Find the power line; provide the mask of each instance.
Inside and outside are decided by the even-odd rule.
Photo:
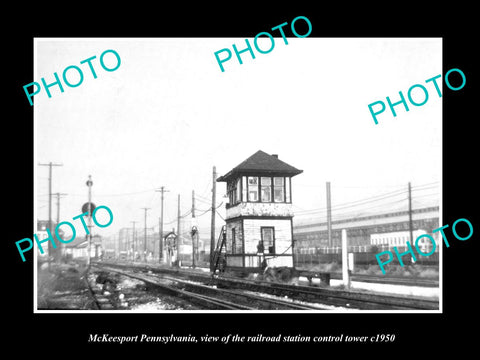
[[[200,214],[195,216],[198,217],[199,217],[211,211],[211,209],[208,209],[204,210],[200,210],[203,212]]]
[[[185,213],[185,214],[179,216],[182,218],[186,217],[192,213],[192,212],[191,208],[190,210]]]
[[[358,200],[339,204],[332,206],[332,209],[337,210],[353,207],[370,203],[390,198],[404,194],[408,193],[408,190],[399,189],[399,190],[373,196]],[[431,186],[434,184],[438,184],[438,182],[433,182],[412,187],[412,191],[415,190],[421,191],[434,188],[437,186]],[[310,213],[319,212],[327,210],[327,207],[318,208],[309,210],[301,210],[297,212],[299,216],[303,213]],[[417,199],[420,196],[416,196]]]
[[[203,203],[210,204],[211,202],[211,200],[208,201],[198,197],[198,194],[197,196],[196,194],[195,199]]]
[[[350,214],[355,213],[366,212],[375,209],[401,203],[407,200],[407,196],[397,200],[392,199],[405,194],[409,191],[394,191],[366,198],[351,202],[340,204],[333,207],[336,211],[335,216],[337,219],[340,216],[347,216]],[[327,210],[324,206],[323,208],[308,210],[304,210],[296,212],[296,216],[313,216],[316,214],[322,213]],[[362,206],[368,205],[372,204],[372,205],[367,207],[356,209],[354,209]],[[374,205],[372,203],[378,202],[382,201],[382,202]],[[390,199],[394,200],[385,202],[384,200],[390,200]],[[339,214],[338,212],[339,210],[343,211]]]
[[[198,193],[196,193],[195,196],[198,197],[205,199],[208,199],[208,197],[203,195],[201,195]],[[206,193],[208,189],[207,187],[204,192],[202,194]],[[209,183],[208,185],[212,184],[211,183],[211,179]]]
[[[412,186],[412,190],[414,188],[416,188],[422,187],[429,186],[436,184],[438,185],[441,183],[438,181],[433,182],[419,185]]]
[[[157,189],[154,188],[153,189],[145,190],[134,192],[126,193],[108,194],[96,194],[97,197],[104,197],[113,196],[111,197],[118,196],[123,196],[134,195],[144,193],[148,193],[153,191]],[[85,196],[82,194],[70,194],[73,196]]]
[[[340,217],[351,216],[351,214],[365,213],[370,211],[374,209],[382,208],[388,205],[390,206],[395,204],[404,203],[408,200],[408,197],[405,197],[405,198],[387,203],[383,204],[380,204],[356,210],[352,210],[347,212],[339,213],[335,213],[335,218],[337,219]],[[382,212],[384,211],[383,209]]]
[[[215,210],[219,217],[224,221],[225,221],[225,220],[220,213],[216,210]]]
[[[333,218],[337,219],[350,216],[357,215],[361,213],[365,213],[370,211],[374,209],[382,208],[396,204],[407,202],[405,201],[409,199],[406,197],[399,200],[391,201],[387,203],[379,204],[367,207],[366,208],[354,209],[348,211],[340,212],[335,212]],[[295,215],[301,217],[312,216],[317,215],[318,218],[318,213],[313,213],[311,214],[297,214]],[[326,217],[326,211],[325,213],[321,215]]]
[[[373,202],[383,200],[404,194],[405,194],[409,191],[403,190],[405,191],[398,191],[387,193],[366,198],[350,202],[339,204],[332,206],[332,210],[339,210],[347,208],[354,207],[367,204]],[[304,213],[319,212],[324,211],[328,208],[325,207],[309,210],[300,211],[297,213]]]

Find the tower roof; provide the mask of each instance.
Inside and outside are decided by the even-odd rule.
[[[280,175],[294,176],[304,172],[278,159],[278,155],[270,155],[260,150],[245,160],[226,174],[217,179],[218,182],[228,181],[231,177],[242,174],[273,175]]]

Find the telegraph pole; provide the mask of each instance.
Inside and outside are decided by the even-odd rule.
[[[346,229],[342,229],[342,233],[341,231],[342,237],[342,277],[344,286],[348,289],[350,288],[350,273],[348,261],[348,242],[347,233]]]
[[[409,209],[409,226],[410,238],[410,242],[413,243],[413,228],[412,209],[412,201],[411,188],[411,184],[409,181],[408,186],[408,191]]]
[[[58,225],[60,222],[60,196],[63,196],[68,194],[62,193],[57,192],[55,194],[57,198],[57,215],[56,224]],[[59,260],[61,256],[61,251],[60,254],[57,254],[56,259]],[[61,244],[60,247],[61,249],[63,246],[63,244]]]
[[[88,227],[89,231],[88,240],[88,249],[87,264],[87,268],[90,269],[91,258],[91,251],[92,231],[92,214],[91,189],[92,185],[93,187],[93,182],[91,179],[91,175],[89,175],[86,184],[88,187]]]
[[[137,248],[135,241],[135,223],[138,221],[131,221],[132,225],[133,223],[132,238],[132,249],[133,247],[132,256],[132,261],[136,260],[135,259],[135,248]]]
[[[196,191],[192,190],[192,218],[195,218],[195,192]]]
[[[55,194],[57,198],[57,224],[59,223],[60,215],[60,197],[63,196],[68,195],[65,193],[60,193],[59,192],[55,193]]]
[[[210,269],[213,273],[214,268],[213,259],[215,248],[215,225],[216,191],[216,168],[214,165],[213,169],[212,180],[212,199],[211,220],[211,231],[210,252]]]
[[[161,192],[161,213],[159,221],[159,234],[160,238],[159,251],[159,263],[161,263],[163,258],[163,222],[164,202],[164,193],[169,191],[167,189],[166,191],[164,186],[161,186],[160,189],[157,189],[154,191]]]
[[[327,221],[328,241],[328,246],[331,247],[333,246],[332,237],[332,233],[331,204],[330,181],[326,183],[327,201]]]
[[[125,246],[126,254],[125,261],[128,261],[128,254],[130,243],[130,229],[128,228],[126,228],[126,235],[125,242],[126,242]]]
[[[53,232],[52,221],[52,166],[63,166],[63,164],[55,164],[51,162],[47,163],[49,164],[37,164],[40,166],[49,166],[49,213],[48,228],[51,234]],[[52,256],[53,248],[50,240],[48,243],[48,259],[49,271],[50,269],[50,262],[51,264],[50,257]]]
[[[145,210],[144,230],[144,255],[143,257],[145,262],[146,262],[146,258],[147,244],[147,211],[151,209],[149,208],[141,208]]]
[[[180,223],[181,219],[180,202],[180,194],[178,194],[178,200],[177,219],[177,230],[176,243],[177,255],[176,259],[178,267],[180,264],[179,260],[180,250]]]
[[[196,233],[197,227],[196,229],[195,209],[195,192],[196,191],[192,190],[192,227],[191,231],[192,243],[192,268],[195,268],[195,239]]]

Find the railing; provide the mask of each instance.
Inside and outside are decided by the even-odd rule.
[[[221,259],[225,257],[222,256],[222,251],[226,242],[226,227],[227,226],[223,225],[218,239],[217,242],[216,248],[213,254],[212,262],[213,264],[212,272],[212,276],[215,274],[217,269],[218,269],[220,262]]]

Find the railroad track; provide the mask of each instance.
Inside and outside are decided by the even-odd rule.
[[[104,295],[103,290],[98,289],[93,287],[91,283],[92,280],[88,278],[88,272],[84,275],[84,280],[89,290],[90,296],[92,300],[93,306],[96,310],[112,310],[117,309],[116,305],[108,296]]]
[[[209,309],[232,310],[251,310],[251,308],[243,305],[237,304],[221,299],[217,299],[177,288],[165,283],[160,282],[158,278],[142,274],[135,274],[108,267],[100,266],[93,266],[96,268],[103,271],[112,272],[135,279],[142,281],[148,285],[162,292],[182,298],[200,307]],[[104,308],[100,305],[99,310]]]
[[[357,274],[353,274],[351,277],[351,281],[355,281],[371,283],[375,283],[395,285],[415,286],[430,287],[438,287],[439,283],[438,279],[419,278],[401,277],[388,277],[375,275]],[[331,279],[342,279],[341,274],[336,274],[331,274]]]
[[[103,271],[113,272],[142,281],[151,286],[163,292],[180,297],[199,306],[203,309],[226,310],[310,310],[314,309],[318,310],[319,306],[311,306],[304,304],[300,304],[282,299],[270,298],[249,293],[239,290],[222,289],[168,276],[162,276],[158,274],[152,275],[133,273],[109,267],[103,267],[99,268]]]
[[[232,287],[247,288],[253,291],[260,291],[279,296],[287,296],[291,298],[300,299],[308,302],[324,304],[355,309],[372,310],[437,310],[439,306],[437,300],[426,299],[422,298],[405,297],[393,295],[376,294],[361,292],[303,286],[294,286],[285,284],[266,282],[260,282],[241,279],[233,282],[229,279],[219,278],[217,281],[220,287],[225,282],[225,286]]]
[[[158,274],[168,274],[173,276],[179,281],[178,277],[207,284],[215,284],[219,288],[224,290],[237,291],[239,290],[262,293],[289,299],[317,304],[317,306],[326,305],[351,309],[374,310],[438,310],[439,306],[438,300],[416,297],[407,297],[395,295],[380,294],[368,292],[348,291],[336,289],[286,284],[226,277],[220,276],[212,280],[210,274],[201,274],[197,272],[146,266],[141,264],[108,264],[109,266],[143,272],[148,271]],[[311,305],[308,310],[315,309]],[[316,307],[316,311],[322,308]]]
[[[213,296],[220,296],[231,299],[231,301],[240,302],[247,302],[256,306],[251,309],[278,310],[318,310],[319,306],[313,306],[306,304],[301,304],[283,299],[269,298],[256,294],[249,293],[242,290],[235,290],[218,288],[179,279],[166,276],[162,276],[163,279],[167,279],[193,291],[200,291],[211,294]]]

